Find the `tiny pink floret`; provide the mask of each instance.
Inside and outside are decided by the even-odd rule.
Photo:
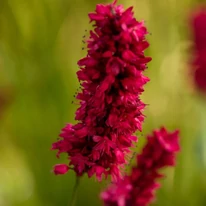
[[[65,164],[58,164],[54,166],[54,170],[53,170],[56,175],[59,175],[67,173],[67,172],[69,169],[69,167]]]

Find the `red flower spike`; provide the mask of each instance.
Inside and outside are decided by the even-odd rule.
[[[77,98],[80,102],[80,107],[77,109],[75,119],[79,122],[74,125],[68,124],[62,131],[60,135],[61,139],[53,144],[52,149],[58,149],[58,154],[67,153],[69,157],[69,164],[74,171],[80,176],[87,172],[89,177],[95,175],[100,182],[103,176],[111,175],[113,180],[117,180],[122,176],[121,171],[126,163],[126,155],[130,152],[129,148],[133,145],[133,141],[137,141],[136,137],[132,136],[134,132],[141,129],[144,118],[143,111],[145,104],[140,101],[139,97],[144,90],[143,87],[149,80],[147,77],[143,76],[143,72],[151,58],[144,56],[144,51],[149,45],[144,36],[148,33],[143,23],[136,20],[133,15],[132,7],[124,11],[123,5],[116,5],[116,1],[111,4],[98,4],[94,13],[89,13],[89,18],[94,24],[94,30],[90,32],[90,36],[87,42],[88,55],[77,62],[81,69],[77,73],[78,78],[81,82],[82,87],[82,91],[77,94]]]
[[[137,166],[133,167],[132,171],[130,175],[124,177],[124,179],[120,180],[109,187],[103,192],[101,193],[101,197],[104,202],[104,206],[146,206],[153,201],[155,196],[155,191],[161,186],[155,181],[159,178],[165,177],[159,171],[161,168],[175,165],[175,153],[179,151],[179,132],[177,131],[170,133],[164,128],[162,128],[153,132],[153,134],[147,137],[147,143],[143,149],[142,153],[137,156]]]
[[[206,95],[206,5],[202,5],[197,9],[195,11],[191,16],[190,24],[192,32],[193,40],[193,44],[194,44],[192,53],[194,57],[194,60],[191,66],[194,71],[193,73],[194,73],[193,77],[196,88],[201,92],[205,93]]]

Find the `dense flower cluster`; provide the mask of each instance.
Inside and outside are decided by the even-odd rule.
[[[179,149],[179,140],[178,131],[174,131],[173,133],[169,133],[165,128],[161,128],[161,129],[153,132],[153,135],[147,137],[148,141],[141,154],[137,156],[137,162],[138,166],[134,167],[133,168],[130,176],[125,176],[124,179],[120,180],[116,183],[112,184],[108,189],[101,194],[101,198],[102,198],[106,206],[145,206],[149,204],[154,198],[154,194],[155,190],[160,186],[155,180],[164,176],[158,170],[167,166],[174,166],[175,162],[175,154]]]
[[[195,68],[194,79],[196,87],[201,91],[205,93],[206,93],[206,5],[199,7],[194,13],[191,20],[193,33],[194,49],[194,54],[195,58],[193,66]]]
[[[69,124],[63,129],[60,135],[61,139],[53,144],[53,149],[59,150],[58,155],[61,153],[67,153],[69,157],[69,167],[75,171],[79,176],[87,172],[89,177],[95,174],[100,182],[103,174],[106,176],[111,174],[113,179],[118,179],[121,175],[121,169],[126,162],[126,156],[130,150],[133,141],[137,141],[137,137],[132,135],[136,131],[141,130],[141,126],[144,119],[142,112],[145,106],[139,99],[140,94],[144,91],[142,86],[150,80],[147,77],[143,76],[143,72],[146,68],[146,64],[152,59],[144,56],[144,51],[149,45],[144,36],[148,33],[143,23],[136,20],[133,15],[132,6],[125,11],[122,5],[116,5],[115,1],[114,3],[104,5],[98,4],[94,13],[89,14],[90,21],[94,23],[94,30],[90,32],[90,36],[87,42],[88,53],[86,57],[78,61],[80,68],[77,74],[82,86],[82,92],[78,93],[77,98],[80,102],[80,106],[77,110],[75,119],[79,122],[75,125]],[[59,171],[65,173],[68,168],[62,165],[63,169]]]

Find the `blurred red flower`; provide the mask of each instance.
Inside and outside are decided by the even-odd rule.
[[[206,93],[206,5],[201,5],[195,10],[191,16],[190,24],[191,26],[193,41],[194,44],[193,49],[194,61],[192,65],[193,69],[195,69],[194,74],[194,81],[197,88],[199,90],[204,93]]]
[[[158,171],[162,168],[175,165],[175,153],[179,151],[179,132],[175,131],[171,133],[166,130],[164,127],[159,130],[155,130],[152,135],[147,136],[147,143],[143,149],[142,153],[137,156],[137,166],[133,167],[130,175],[124,177],[124,179],[117,182],[108,187],[101,195],[105,206],[145,206],[149,204],[153,200],[155,195],[154,192],[160,185],[155,181],[159,178],[165,176]]]

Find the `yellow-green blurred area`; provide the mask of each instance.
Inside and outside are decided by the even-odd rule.
[[[56,152],[50,150],[52,143],[56,141],[61,129],[68,122],[74,122],[74,116],[77,105],[71,103],[79,86],[76,76],[76,71],[78,70],[77,61],[86,55],[86,50],[81,49],[86,46],[82,43],[83,35],[89,36],[88,31],[91,27],[87,14],[95,9],[96,3],[105,3],[105,1],[93,0],[0,0],[0,206],[66,206],[71,199],[73,187],[75,182],[75,174],[71,171],[62,176],[56,176],[51,172],[54,164],[67,162],[66,156],[62,155],[60,160],[56,158]],[[144,136],[154,129],[164,125],[171,130],[178,128],[181,132],[181,152],[178,156],[176,169],[169,168],[164,171],[167,177],[161,180],[162,187],[157,193],[157,199],[154,205],[161,206],[206,206],[206,146],[204,137],[206,137],[206,122],[206,116],[205,107],[196,94],[189,77],[189,60],[187,52],[191,49],[187,22],[189,12],[201,1],[189,0],[121,0],[120,3],[127,7],[133,5],[136,17],[140,20],[144,19],[151,34],[148,38],[151,47],[145,53],[153,58],[146,73],[151,80],[147,85],[142,97],[145,103],[149,104],[145,111],[146,117],[143,130],[139,138],[138,150],[141,150],[144,140]],[[99,192],[110,183],[108,181],[99,184],[94,178],[90,179],[85,175],[80,182],[76,206],[92,205],[90,206],[103,205],[99,199]]]

